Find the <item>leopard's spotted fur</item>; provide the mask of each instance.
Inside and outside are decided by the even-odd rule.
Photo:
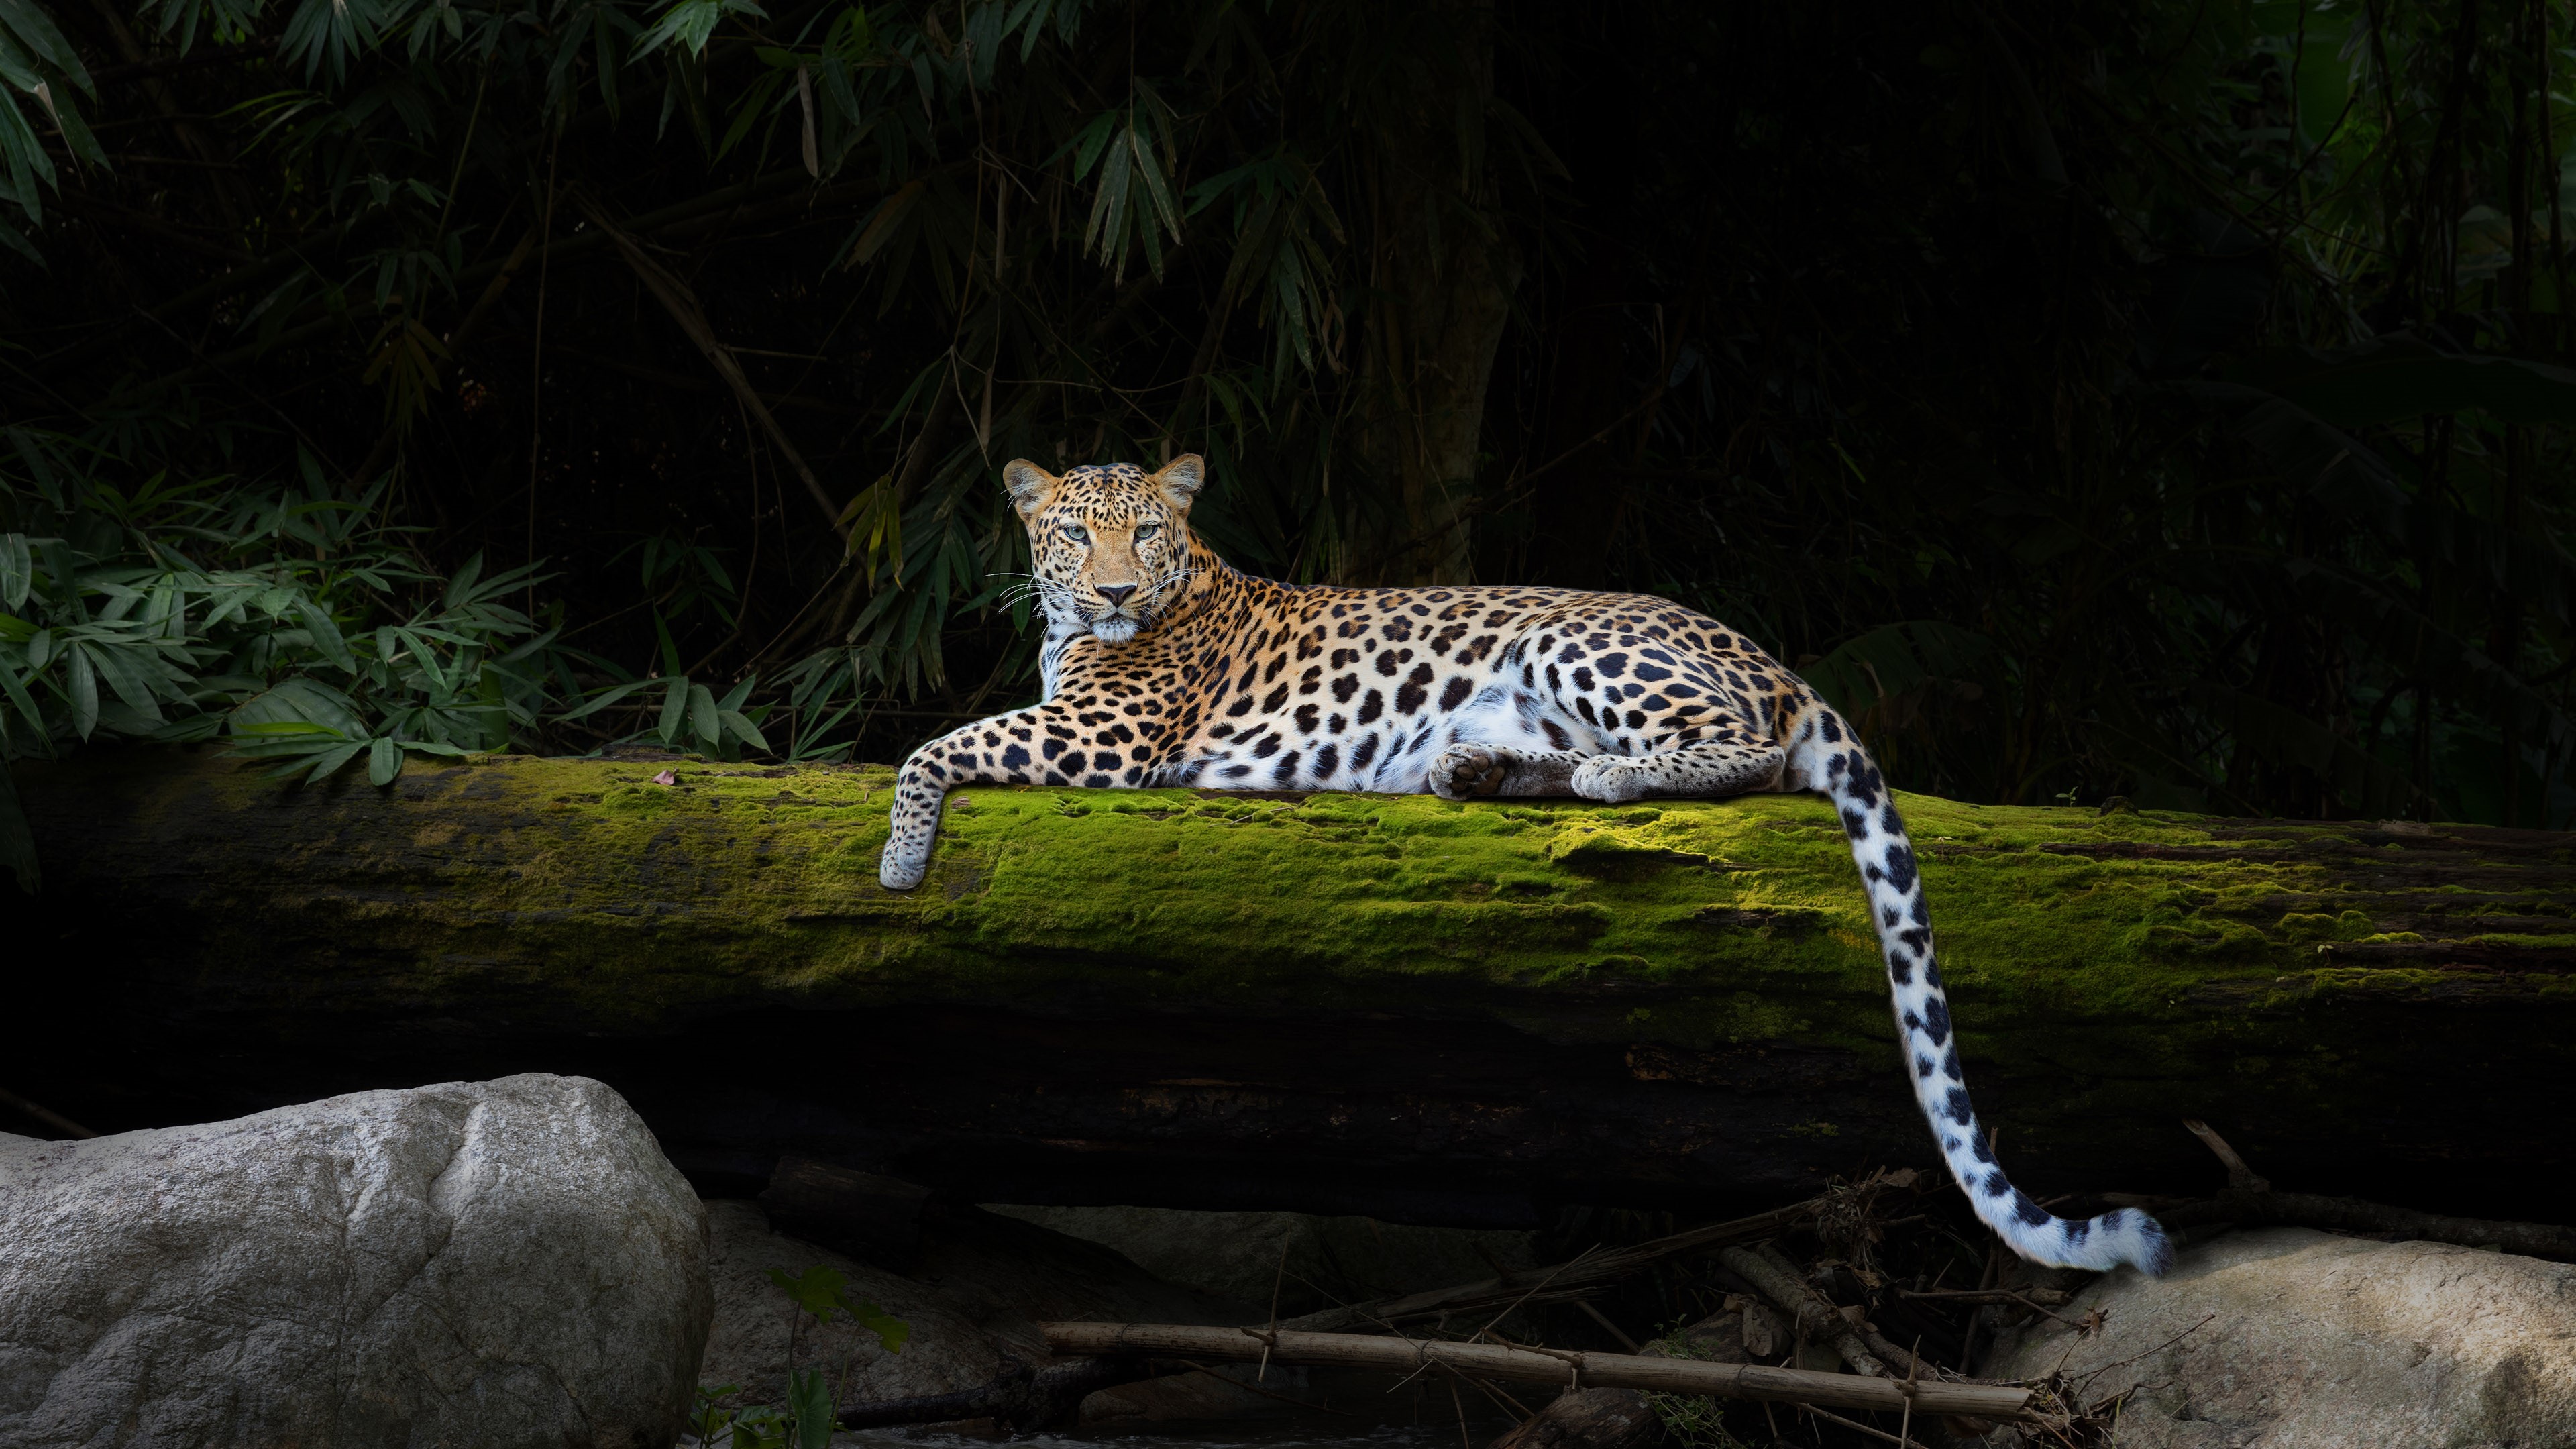
[[[2055,1218],[2010,1184],[1977,1126],[1963,1078],[1913,850],[1881,775],[1845,720],[1747,638],[1683,607],[1652,597],[1510,587],[1364,589],[1285,585],[1236,573],[1189,532],[1188,509],[1204,478],[1200,459],[1183,456],[1151,476],[1130,465],[1078,467],[1059,478],[1020,460],[1004,476],[1031,536],[1035,589],[1049,624],[1042,657],[1045,702],[962,727],[916,751],[901,769],[880,879],[901,890],[922,880],[947,790],[978,783],[1435,792],[1443,797],[1569,795],[1604,801],[1813,789],[1837,802],[1881,939],[1917,1099],[1976,1212],[2024,1257],[2071,1267],[2164,1269],[2171,1251],[2158,1224],[2132,1209],[2080,1221]]]

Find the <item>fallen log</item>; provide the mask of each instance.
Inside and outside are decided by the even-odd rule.
[[[1523,1346],[1265,1329],[1089,1322],[1040,1323],[1054,1353],[1102,1356],[1175,1355],[1305,1365],[1388,1369],[1407,1373],[1435,1367],[1468,1377],[1580,1387],[1617,1387],[1902,1413],[1910,1403],[1918,1412],[2006,1420],[2023,1417],[2031,1392],[2008,1386],[1860,1377],[1749,1364],[1723,1364],[1664,1357],[1548,1350]]]
[[[48,882],[40,900],[0,907],[16,1019],[52,1024],[13,1041],[7,1087],[102,1131],[229,1116],[348,1090],[543,1069],[597,1076],[628,1096],[702,1191],[753,1194],[785,1154],[893,1176],[966,1200],[1298,1208],[1418,1221],[1529,1227],[1560,1202],[1635,1205],[1715,1218],[1811,1195],[1836,1174],[1933,1157],[1895,1055],[1881,970],[1836,817],[1816,798],[1595,803],[994,788],[956,796],[927,883],[900,896],[874,882],[891,777],[884,769],[501,758],[295,789],[209,750],[129,749],[14,767]],[[2446,826],[2321,824],[1972,806],[1907,796],[1971,1085],[2028,1189],[2204,1194],[2210,1169],[2176,1117],[2201,1114],[2304,1187],[2374,1196],[2401,1180],[2413,1207],[2493,1217],[2548,1217],[2576,1146],[2549,1114],[2486,1111],[2500,1091],[2576,1077],[2576,852],[2567,836]]]

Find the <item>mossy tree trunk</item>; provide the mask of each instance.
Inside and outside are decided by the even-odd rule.
[[[1932,1158],[1896,1063],[1882,977],[1840,831],[1823,801],[1796,796],[1634,805],[985,788],[957,796],[928,882],[907,896],[875,884],[890,779],[886,770],[503,758],[298,790],[211,754],[137,750],[18,770],[45,864],[46,896],[13,905],[8,974],[22,1024],[1,1084],[104,1129],[219,1116],[343,1090],[541,1069],[593,1074],[627,1092],[683,1167],[714,1190],[756,1187],[782,1151],[889,1171],[978,1199],[1287,1206],[1465,1223],[1522,1223],[1554,1201],[1718,1209],[1807,1193],[1825,1175]],[[1972,806],[1908,797],[1973,1091],[2032,1190],[2200,1191],[2216,1171],[2177,1119],[2206,1116],[2286,1190],[2341,1191],[2453,1212],[2547,1218],[2576,1146],[2555,1109],[2494,1111],[2497,1101],[2556,1097],[2576,1058],[2576,843],[2564,836],[2458,827],[2330,825]]]

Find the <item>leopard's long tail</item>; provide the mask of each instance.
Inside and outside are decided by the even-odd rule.
[[[1928,908],[1908,834],[1878,769],[1846,722],[1820,702],[1804,710],[1789,745],[1789,778],[1782,783],[1822,791],[1837,804],[1862,881],[1889,973],[1895,1018],[1918,1102],[1942,1149],[1944,1158],[1979,1217],[2024,1259],[2066,1267],[2107,1270],[2127,1263],[2154,1277],[2170,1266],[2173,1248],[2158,1222],[2143,1212],[2122,1208],[2083,1221],[2054,1217],[2009,1182],[1977,1123],[1967,1091],[1949,1009],[1934,956]]]

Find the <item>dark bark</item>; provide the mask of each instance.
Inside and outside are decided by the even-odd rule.
[[[1354,582],[1453,583],[1468,582],[1475,469],[1489,379],[1523,268],[1500,228],[1483,122],[1494,88],[1494,16],[1490,0],[1443,0],[1426,15],[1424,68],[1442,80],[1399,103],[1372,161],[1374,225],[1371,285],[1380,291],[1362,339],[1365,420],[1358,433],[1359,453],[1391,500],[1382,534],[1355,542],[1344,569]]]

